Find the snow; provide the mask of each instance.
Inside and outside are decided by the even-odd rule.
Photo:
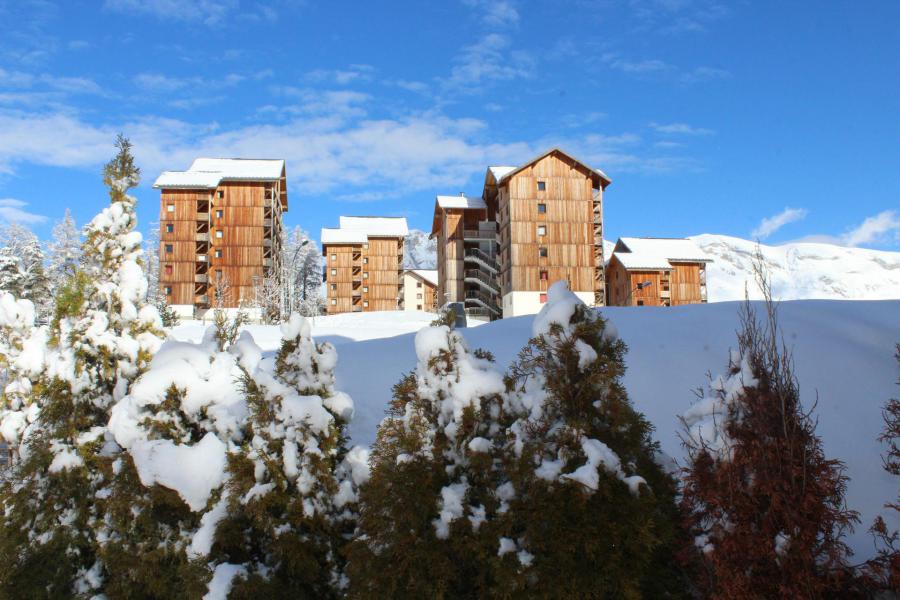
[[[499,183],[505,176],[519,168],[514,166],[488,166],[488,171],[494,176],[495,180]]]
[[[204,510],[214,489],[218,488],[224,482],[226,462],[226,445],[210,431],[195,445],[176,444],[168,440],[141,440],[133,444],[129,449],[142,483],[148,487],[158,484],[176,491],[194,512]]]
[[[222,496],[218,503],[209,511],[202,516],[199,529],[193,535],[191,542],[186,551],[189,558],[194,559],[208,556],[212,548],[216,529],[219,523],[227,516],[228,508],[228,495],[226,491]]]
[[[336,228],[322,228],[320,232],[320,240],[321,244],[365,244],[368,240],[367,234],[363,231],[348,230]]]
[[[163,171],[157,178],[152,186],[155,188],[192,188],[213,189],[217,187],[222,179],[222,173],[218,172],[186,171]]]
[[[463,504],[468,486],[464,481],[443,487],[441,491],[441,496],[439,518],[432,521],[436,531],[436,536],[440,539],[447,539],[449,536],[449,527],[452,522],[462,516],[464,511]]]
[[[459,195],[455,196],[449,195],[438,195],[435,200],[440,208],[453,209],[486,209],[487,205],[482,197],[470,197]]]
[[[436,286],[438,285],[438,271],[435,269],[410,269],[410,271],[429,283]]]
[[[623,237],[618,240],[612,256],[616,257],[627,270],[669,270],[673,268],[670,262],[709,262],[713,260],[691,240],[682,238],[645,238]]]
[[[407,269],[427,269],[432,270],[437,268],[437,240],[430,237],[430,233],[416,229],[411,229],[406,237],[404,241],[404,248],[403,267]]]
[[[232,588],[234,579],[240,576],[246,575],[247,571],[246,566],[227,563],[223,563],[216,566],[213,576],[208,586],[208,593],[204,595],[203,600],[226,600]]]
[[[566,281],[558,281],[551,285],[547,293],[547,301],[534,319],[532,333],[535,337],[549,333],[552,325],[555,323],[567,328],[571,318],[575,313],[576,308],[584,303],[568,288]]]
[[[221,172],[225,179],[251,180],[275,180],[280,179],[286,161],[278,159],[196,158],[188,171],[212,171]]]
[[[363,232],[369,236],[374,237],[399,237],[406,236],[409,230],[405,217],[379,217],[357,216],[340,216],[339,221],[340,229]]]
[[[882,300],[900,298],[900,252],[880,251],[818,243],[792,243],[776,246],[759,245],[771,278],[774,297],[779,300],[816,299],[837,299]],[[746,283],[753,299],[761,298],[755,286],[752,265],[757,246],[755,242],[727,236],[706,234],[691,237],[715,262],[707,265],[707,284],[709,302],[717,302],[743,299]]]

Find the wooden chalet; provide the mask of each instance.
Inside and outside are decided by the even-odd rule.
[[[401,308],[408,311],[417,311],[436,312],[438,308],[437,297],[438,274],[437,270],[407,269],[403,274],[403,300]]]
[[[548,288],[556,281],[567,280],[570,288],[589,305],[604,306],[606,292],[603,247],[603,191],[611,181],[605,174],[555,147],[518,167],[488,167],[481,197],[437,196],[431,237],[438,239],[439,302],[464,301],[469,314],[494,318],[537,313],[545,301]]]
[[[321,233],[322,252],[325,258],[326,308],[328,315],[337,313],[399,310],[403,303],[403,265],[404,242],[409,229],[405,218],[340,216],[340,228],[322,228]]]
[[[284,160],[197,158],[187,171],[165,171],[157,178],[153,187],[161,190],[160,235],[160,287],[168,304],[183,316],[196,315],[211,307],[232,308],[252,305],[260,285],[266,278],[279,278],[283,231],[282,214],[289,209]]]
[[[707,302],[706,275],[706,264],[713,261],[692,240],[677,238],[633,238],[627,237],[618,239],[606,269],[606,277],[608,284],[608,301],[611,306],[672,306]]]

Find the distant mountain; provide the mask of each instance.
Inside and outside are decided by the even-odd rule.
[[[411,269],[437,269],[437,251],[436,240],[429,239],[429,234],[423,231],[415,229],[411,229],[405,241],[404,268]]]
[[[776,246],[759,245],[771,279],[774,298],[778,300],[813,299],[842,299],[867,300],[900,298],[900,252],[879,251],[817,243],[795,243]],[[706,234],[691,237],[714,261],[707,269],[708,298],[711,302],[744,299],[745,282],[753,299],[760,296],[754,282],[752,263],[757,246],[755,242],[728,236]]]
[[[900,298],[900,252],[879,251],[817,243],[796,243],[776,246],[759,245],[772,281],[774,297],[779,300],[812,299],[843,299],[866,300]],[[752,262],[757,246],[755,242],[723,235],[705,234],[691,237],[714,261],[708,268],[707,281],[709,302],[743,300],[746,283],[752,298],[760,298],[753,277]],[[406,242],[405,266],[409,268],[436,269],[436,243],[423,231],[411,230]],[[611,255],[613,243],[606,241],[604,245],[607,261]]]

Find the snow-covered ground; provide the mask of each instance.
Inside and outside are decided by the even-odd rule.
[[[872,545],[866,530],[885,502],[896,497],[897,482],[882,469],[880,457],[883,449],[876,439],[882,428],[881,408],[885,401],[900,394],[894,344],[900,340],[900,301],[866,301],[787,301],[780,305],[781,322],[786,340],[793,349],[803,402],[808,408],[817,402],[815,413],[828,455],[845,461],[850,479],[847,504],[861,513],[862,522],[849,540],[860,559],[870,556]],[[714,375],[725,370],[730,348],[736,347],[739,302],[666,308],[602,308],[629,347],[625,383],[633,402],[656,426],[655,436],[665,452],[679,460],[682,456],[678,416],[696,399],[693,390],[704,385],[708,371]],[[370,445],[391,396],[391,387],[416,364],[413,333],[434,319],[430,313],[391,312],[387,313],[362,313],[316,318],[313,332],[319,341],[330,340],[338,348],[337,388],[351,395],[357,408],[349,430],[354,443]],[[494,353],[501,368],[511,363],[530,335],[532,317],[518,317],[462,331],[471,347],[482,347]],[[277,326],[248,326],[249,331],[264,350],[275,350],[280,339]],[[198,340],[204,326],[192,322],[175,328],[171,335],[179,339]]]

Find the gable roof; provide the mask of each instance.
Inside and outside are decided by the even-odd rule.
[[[624,237],[618,240],[613,251],[613,257],[617,258],[626,270],[673,270],[671,263],[688,262],[712,262],[711,258],[692,240],[684,238],[646,238]]]
[[[407,272],[411,273],[416,276],[417,276],[426,282],[434,286],[438,286],[438,271],[435,269],[431,270],[415,269],[407,269]]]
[[[601,170],[590,167],[586,162],[579,159],[564,151],[558,147],[554,147],[517,167],[488,167],[488,174],[492,175],[498,185],[510,178],[522,170],[544,158],[554,153],[560,154],[581,165],[590,171],[599,181],[600,187],[604,188],[611,183],[611,179]]]
[[[205,158],[196,158],[187,171],[164,171],[158,176],[153,185],[154,188],[173,189],[215,189],[224,181],[257,181],[261,182],[285,180],[285,161],[281,159]],[[283,210],[287,210],[287,196],[286,181],[283,181],[281,200]]]
[[[365,232],[335,228],[322,228],[320,234],[320,241],[323,246],[329,244],[362,244],[367,243],[368,237]]]

